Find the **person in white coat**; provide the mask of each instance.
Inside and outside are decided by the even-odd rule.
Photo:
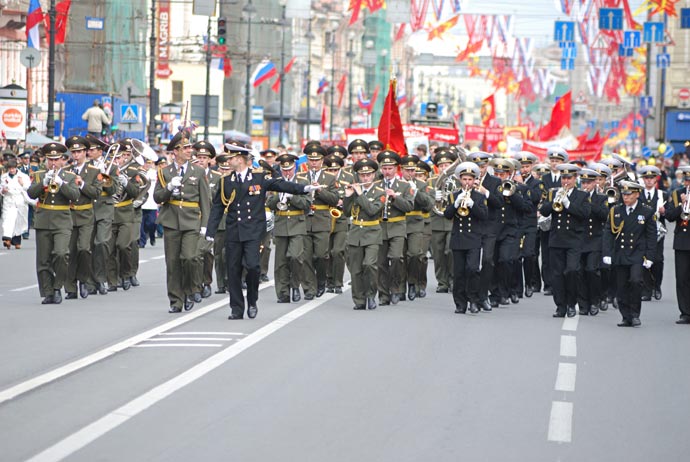
[[[6,165],[7,171],[0,178],[0,193],[3,197],[2,206],[2,238],[4,247],[8,249],[13,245],[17,249],[21,249],[21,240],[22,234],[28,230],[28,216],[29,204],[33,202],[28,196],[26,192],[31,183],[30,177],[24,173],[18,170],[16,160],[10,159]]]

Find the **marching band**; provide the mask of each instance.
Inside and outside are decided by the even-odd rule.
[[[218,293],[230,292],[231,320],[257,316],[258,284],[264,281],[273,244],[275,291],[279,304],[315,299],[327,293],[342,294],[345,265],[350,272],[354,310],[370,310],[426,297],[429,252],[433,259],[437,293],[451,293],[456,313],[477,313],[515,304],[541,290],[554,297],[555,317],[594,316],[612,306],[620,311],[622,327],[640,327],[641,302],[662,299],[664,244],[669,221],[675,223],[673,240],[679,324],[690,324],[690,167],[680,167],[682,186],[668,193],[656,187],[661,171],[652,165],[633,170],[625,159],[615,157],[590,164],[571,162],[564,148],[550,148],[545,165],[533,154],[521,151],[511,157],[493,157],[487,152],[468,152],[458,147],[436,147],[429,160],[389,150],[381,143],[356,139],[347,145],[326,147],[313,140],[305,145],[306,164],[299,166],[296,156],[265,150],[260,161],[250,147],[238,142],[226,143],[222,154],[204,139],[193,143],[189,131],[181,130],[168,145],[174,162],[159,168],[153,182],[141,167],[146,160],[156,162],[159,156],[138,140],[124,139],[110,146],[92,135],[70,137],[65,144],[50,143],[41,148],[46,163],[32,173],[26,199],[35,200],[36,268],[42,304],[59,304],[66,300],[136,287],[142,204],[150,191],[159,211],[156,223],[163,227],[169,313],[188,311],[211,294],[214,271]],[[14,236],[3,237],[8,248]]]

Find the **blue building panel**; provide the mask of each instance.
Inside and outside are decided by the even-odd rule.
[[[56,120],[54,136],[61,136],[65,138],[76,135],[84,136],[87,132],[87,125],[86,121],[82,120],[82,114],[93,105],[93,101],[97,99],[103,103],[110,100],[112,105],[112,113],[115,114],[113,118],[112,125],[119,127],[118,138],[131,137],[140,139],[144,139],[144,127],[146,127],[146,108],[142,106],[142,120],[141,129],[129,131],[127,124],[119,125],[119,119],[122,105],[128,104],[124,99],[107,94],[99,93],[93,93],[59,92],[56,96],[56,102],[62,103],[62,120]]]

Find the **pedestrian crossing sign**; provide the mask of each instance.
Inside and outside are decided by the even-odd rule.
[[[139,122],[139,107],[136,105],[121,105],[121,117],[120,119],[121,123],[135,123]]]

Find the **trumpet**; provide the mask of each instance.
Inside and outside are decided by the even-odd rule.
[[[513,180],[510,179],[504,180],[501,185],[502,196],[508,197],[512,196],[517,190],[517,185]]]
[[[682,210],[680,215],[680,219],[683,221],[689,221],[690,219],[690,190],[686,190],[686,196],[682,206]]]
[[[554,198],[552,207],[554,211],[558,212],[562,212],[564,208],[563,201],[567,196],[568,192],[568,188],[559,188]]]
[[[468,200],[469,202],[471,192],[471,188],[467,188],[462,190],[463,197],[457,212],[459,216],[464,217],[468,216],[470,213],[470,209],[468,205]]]
[[[289,208],[285,194],[281,194],[280,200],[279,201],[276,205],[277,210],[281,211],[285,211]]]
[[[50,182],[47,187],[49,193],[54,194],[55,194],[59,191],[60,187],[55,180],[55,178],[58,174],[58,170],[59,169],[55,168],[50,172],[51,175]]]

